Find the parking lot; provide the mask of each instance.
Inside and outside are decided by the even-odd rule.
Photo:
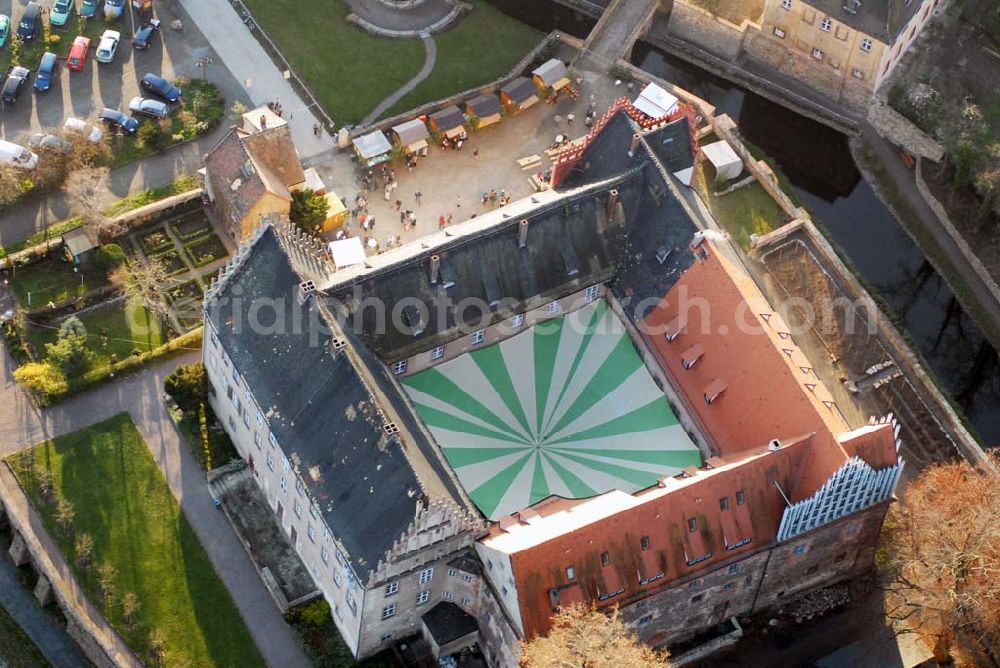
[[[140,26],[140,17],[127,1],[122,17],[107,23],[103,16],[103,3],[94,18],[88,19],[85,32],[93,39],[83,72],[71,72],[66,67],[65,56],[73,39],[81,31],[78,10],[71,15],[65,28],[51,27],[51,33],[62,37],[58,46],[32,47],[30,51],[54,50],[60,55],[58,70],[50,91],[36,92],[28,84],[22,90],[17,103],[0,109],[0,138],[21,142],[31,133],[46,128],[57,128],[70,116],[92,120],[105,107],[126,110],[130,98],[141,94],[138,81],[149,71],[169,80],[180,76],[199,77],[203,75],[198,60],[207,57],[213,59],[207,69],[207,77],[220,88],[227,101],[242,100],[246,95],[212,51],[203,35],[178,7],[169,3],[156,3],[155,13],[162,25],[146,51],[133,49],[131,37]],[[108,28],[119,31],[122,37],[112,63],[98,63],[94,58],[101,33]],[[0,14],[11,15],[11,34],[15,31],[28,0],[0,0]],[[11,45],[10,40],[0,51],[0,62],[8,62]],[[25,59],[23,65],[34,71],[38,64]],[[175,19],[181,21],[183,28],[178,31],[170,26]],[[45,38],[40,24],[36,42]],[[42,20],[47,26],[49,17],[47,10]]]

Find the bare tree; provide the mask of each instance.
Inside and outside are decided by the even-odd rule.
[[[879,560],[887,586],[890,618],[934,643],[936,658],[945,659],[950,654],[958,637],[986,643],[1000,643],[1000,524],[996,519],[1000,514],[1000,460],[992,454],[988,465],[981,471],[964,461],[934,465],[926,469],[908,487],[899,506],[890,514],[884,530],[883,558]]]
[[[87,533],[82,533],[76,538],[75,545],[75,556],[78,567],[85,570],[91,566],[92,562],[94,543],[92,537]]]
[[[616,666],[640,666],[652,668],[668,668],[668,653],[656,651],[640,643],[632,632],[620,619],[620,612],[616,606],[608,616],[594,608],[577,604],[560,610],[554,615],[552,628],[548,634],[522,643],[519,664],[525,668],[544,668]]]
[[[39,493],[46,502],[51,502],[53,498],[54,486],[54,478],[52,472],[48,469],[43,469],[36,474],[36,481]]]
[[[111,563],[103,563],[98,568],[98,580],[102,595],[107,605],[109,605],[113,599],[116,591],[115,581],[116,575],[116,569]]]
[[[146,307],[161,317],[166,317],[169,310],[165,296],[166,292],[164,287],[168,278],[166,268],[162,261],[156,258],[151,257],[143,261],[139,259],[132,259],[114,269],[109,276],[110,282],[130,298],[141,300]]]
[[[140,607],[139,601],[136,595],[131,592],[127,592],[122,599],[122,611],[125,624],[130,629],[134,628],[136,620],[136,616]]]
[[[71,533],[74,525],[75,515],[75,511],[71,503],[64,498],[60,497],[56,504],[55,518],[61,530],[67,535]]]
[[[161,665],[165,657],[165,633],[159,628],[155,628],[150,633],[148,643],[150,657],[157,666]]]
[[[71,211],[82,218],[86,225],[90,226],[95,230],[108,220],[105,211],[111,203],[111,197],[108,186],[109,180],[109,169],[102,167],[86,167],[72,171],[67,178],[64,189],[70,202]]]

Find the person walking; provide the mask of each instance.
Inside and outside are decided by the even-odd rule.
[[[402,203],[401,200],[397,199],[395,202],[395,209],[400,212]]]
[[[473,149],[472,154],[472,155],[474,159],[478,159],[479,153],[478,149]]]
[[[418,190],[414,193],[414,197],[417,204],[418,205],[420,205],[422,196],[422,192]]]
[[[444,215],[442,214],[439,218],[438,224],[439,230],[443,230],[445,228],[446,224],[446,220]]]
[[[314,123],[313,128],[314,134],[317,138],[321,135],[321,129],[319,124],[318,123]]]

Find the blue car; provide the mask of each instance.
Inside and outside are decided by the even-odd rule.
[[[106,108],[98,115],[101,121],[110,127],[120,129],[127,134],[134,134],[137,130],[139,126],[139,121],[132,117],[120,111],[108,108]]]
[[[171,103],[175,103],[179,101],[182,95],[181,90],[171,84],[166,80],[161,77],[148,72],[140,82],[141,88]]]
[[[116,19],[122,16],[125,0],[106,0],[104,12],[107,19]]]
[[[53,52],[46,52],[42,57],[36,71],[33,86],[36,91],[43,92],[49,90],[54,76],[58,66],[58,57]]]
[[[80,10],[80,15],[85,18],[90,18],[96,15],[99,3],[99,0],[82,0]]]

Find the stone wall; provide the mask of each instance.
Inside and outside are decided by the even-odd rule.
[[[705,10],[680,0],[674,0],[667,26],[667,33],[675,37],[693,42],[723,58],[735,60],[743,50],[744,39],[748,32],[760,31],[760,26],[746,19],[740,25],[736,25]]]
[[[944,147],[901,114],[881,100],[876,99],[868,108],[867,119],[881,136],[900,146],[912,154],[938,162],[944,157]]]

